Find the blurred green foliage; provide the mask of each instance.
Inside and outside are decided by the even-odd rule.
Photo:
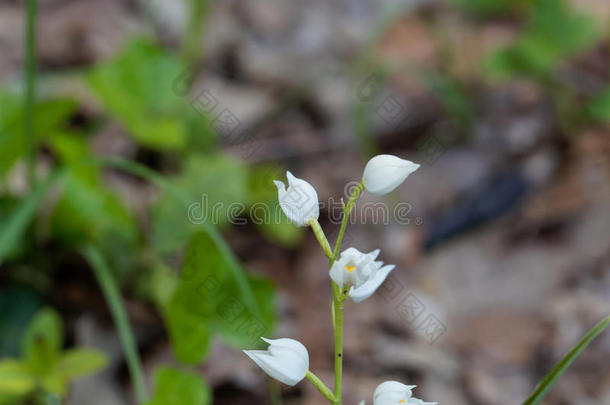
[[[215,138],[214,132],[209,124],[209,118],[193,109],[182,94],[182,87],[188,88],[190,76],[184,74],[189,72],[178,58],[146,39],[130,40],[119,56],[113,60],[95,67],[89,75],[87,80],[91,88],[105,108],[118,120],[138,144],[154,149],[166,151],[176,151],[188,149],[205,150],[210,147]],[[182,79],[187,83],[179,83]]]
[[[274,290],[269,282],[249,275],[247,281],[253,292],[255,303],[251,303],[241,291],[238,280],[234,276],[226,257],[218,250],[213,240],[204,233],[196,233],[191,239],[186,254],[179,284],[170,302],[167,317],[168,325],[175,352],[179,359],[188,363],[195,363],[201,361],[207,353],[213,335],[219,333],[228,342],[240,348],[255,344],[260,336],[271,333],[275,324],[273,304],[274,300]]]
[[[37,249],[43,239],[61,248],[55,252],[78,252],[85,246],[95,246],[104,256],[118,281],[145,284],[147,288],[132,287],[157,304],[167,323],[177,357],[189,363],[203,361],[210,341],[216,334],[240,349],[253,343],[253,318],[265,325],[264,334],[270,334],[274,325],[274,289],[269,282],[246,274],[216,229],[250,216],[248,209],[264,203],[263,220],[256,225],[265,237],[286,247],[294,246],[302,236],[302,230],[291,225],[279,208],[272,180],[280,173],[276,166],[251,167],[241,160],[222,153],[217,149],[216,136],[208,118],[190,106],[187,95],[189,80],[179,59],[148,40],[137,40],[129,42],[117,58],[94,67],[85,80],[111,118],[117,120],[142,150],[154,150],[171,161],[177,158],[173,174],[166,175],[132,161],[120,169],[142,177],[160,187],[159,195],[149,208],[148,223],[142,223],[106,179],[107,161],[91,149],[92,134],[81,132],[70,123],[78,108],[78,102],[66,99],[41,101],[36,104],[35,130],[39,145],[52,155],[54,173],[21,198],[5,194],[0,201],[0,240],[2,244],[0,259],[10,268],[26,261],[27,249]],[[66,383],[95,361],[92,354],[78,350],[61,353],[58,344],[61,333],[57,316],[48,312],[36,322],[48,331],[40,346],[28,344],[24,362],[9,360],[2,370],[16,380],[7,379],[5,397],[12,399],[29,395],[42,386],[45,392],[59,396],[64,395]],[[0,164],[3,175],[31,150],[23,140],[24,111],[21,99],[9,93],[1,93],[0,97],[6,107],[0,113],[0,145],[4,148]],[[209,402],[209,390],[201,379],[185,373],[163,368],[157,375],[157,391],[150,404],[173,403],[178,397],[181,403],[205,404]],[[227,296],[193,295],[191,288],[173,267],[188,244],[183,272],[194,273],[196,281],[214,273]],[[241,326],[231,323],[221,314],[228,296],[241,300],[250,315]],[[199,299],[210,312],[202,317],[183,304]],[[44,215],[38,208],[50,202]],[[28,265],[46,261],[42,256]],[[203,343],[194,348],[190,341]]]
[[[565,59],[589,48],[594,45],[599,37],[599,33],[595,26],[595,22],[592,17],[575,13],[565,0],[540,0],[536,2],[535,7],[524,30],[513,44],[495,54],[488,62],[489,69],[498,76],[508,78],[520,75],[528,75],[544,80],[546,75],[552,75],[557,65]]]
[[[593,119],[610,124],[610,86],[606,87],[608,88],[602,90],[592,101],[589,107],[590,113]]]
[[[78,134],[64,132],[55,134],[51,137],[49,145],[64,168],[65,172],[61,196],[52,211],[49,219],[52,236],[58,241],[75,248],[91,243],[98,245],[113,262],[113,267],[123,273],[127,271],[138,240],[137,223],[117,194],[104,183],[100,166],[95,164],[96,157],[91,153],[84,137]]]
[[[477,17],[504,17],[524,12],[530,8],[535,1],[536,0],[453,0],[454,3],[470,13]]]
[[[39,311],[32,319],[23,336],[22,342],[21,359],[5,359],[0,362],[0,404],[10,404],[22,402],[41,392],[45,394],[61,397],[65,396],[67,383],[75,379],[96,372],[105,367],[107,361],[106,357],[102,352],[93,349],[79,348],[63,351],[63,329],[61,320],[56,312],[48,308]]]
[[[163,367],[156,370],[155,377],[155,392],[152,399],[142,405],[171,405],[175,404],[186,405],[206,405],[211,403],[211,391],[200,375],[176,370],[168,367]]]
[[[0,135],[0,180],[2,180],[7,172],[23,154],[27,153],[30,146],[24,133],[25,118],[22,98],[8,92],[0,92]],[[59,99],[51,99],[37,102],[34,107],[36,118],[34,125],[34,133],[37,138],[43,138],[49,133],[66,126],[67,120],[74,112],[77,105],[73,100]]]

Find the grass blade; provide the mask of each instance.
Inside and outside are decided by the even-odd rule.
[[[135,389],[138,403],[144,403],[148,396],[141,362],[129,321],[118,290],[111,273],[100,251],[96,248],[92,246],[88,246],[83,249],[83,253],[94,270],[95,275],[101,287],[105,298],[110,308],[111,314],[119,334],[120,339],[126,358],[128,367]]]
[[[587,346],[607,327],[610,322],[610,316],[600,322],[585,335],[576,346],[573,347],[545,377],[536,387],[534,391],[530,396],[522,405],[534,405],[540,402],[559,378],[567,369]]]

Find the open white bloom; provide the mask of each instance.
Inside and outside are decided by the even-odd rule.
[[[412,173],[420,167],[420,165],[393,155],[382,154],[371,158],[365,167],[362,180],[367,191],[375,195],[383,195],[392,191],[396,188]]]
[[[260,338],[270,345],[268,350],[244,350],[244,353],[248,356],[271,377],[293,387],[304,378],[309,368],[309,359],[308,352],[304,345],[295,340],[287,338],[273,339]]]
[[[412,397],[412,390],[416,386],[410,386],[394,381],[387,381],[380,384],[376,389],[374,395],[374,405],[398,405],[402,404],[411,405],[437,405],[437,402],[426,402],[418,398]],[[365,405],[365,401],[361,401],[358,405]]]
[[[334,263],[329,272],[331,279],[342,289],[349,285],[350,289],[348,294],[353,301],[360,302],[372,295],[383,282],[387,276],[396,266],[390,265],[383,266],[383,262],[375,260],[381,251],[378,249],[369,253],[363,253],[354,248],[348,248],[342,252],[340,258]]]
[[[281,208],[291,222],[300,227],[309,225],[309,221],[313,219],[318,219],[319,215],[319,203],[317,193],[313,186],[304,180],[296,178],[287,170],[288,188],[287,190],[283,181],[273,180],[278,189],[278,199]]]

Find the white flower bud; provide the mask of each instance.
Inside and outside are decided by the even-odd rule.
[[[396,188],[412,173],[420,167],[420,165],[393,155],[382,154],[371,158],[364,169],[363,178],[363,182],[367,191],[375,195],[383,195],[392,191]]]
[[[285,338],[273,340],[262,338],[261,339],[270,344],[268,350],[244,350],[244,353],[250,357],[257,365],[271,377],[293,387],[304,378],[309,368],[309,359],[308,352],[304,345],[297,341],[292,339]]]
[[[283,182],[276,180],[274,182],[278,189],[278,198],[280,206],[285,214],[292,223],[298,226],[308,226],[310,221],[319,217],[319,203],[317,193],[313,186],[304,180],[296,178],[287,170],[288,190]]]

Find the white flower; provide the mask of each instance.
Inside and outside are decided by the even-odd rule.
[[[304,180],[296,178],[287,170],[288,190],[283,182],[276,180],[274,182],[278,189],[278,198],[280,206],[290,221],[299,227],[308,226],[310,221],[319,217],[319,205],[317,193],[313,186]]]
[[[412,397],[412,390],[416,386],[410,386],[394,381],[387,381],[380,384],[376,389],[374,393],[374,400],[373,398],[374,405],[398,405],[402,404],[411,405],[435,405],[438,403],[425,402],[418,398]],[[363,403],[359,404],[363,405]]]
[[[420,167],[420,165],[393,155],[382,154],[371,158],[365,167],[362,180],[367,191],[375,195],[383,195],[392,191],[396,188],[412,173]]]
[[[394,269],[395,265],[389,265],[383,266],[383,262],[375,260],[381,250],[378,249],[367,254],[360,252],[354,248],[349,248],[342,252],[340,258],[334,263],[329,272],[331,279],[342,289],[346,286],[351,286],[348,295],[356,302],[360,302],[372,295],[383,282],[389,273]]]
[[[304,378],[309,368],[309,359],[308,352],[304,345],[297,341],[289,338],[273,339],[260,338],[270,345],[268,350],[244,350],[244,353],[248,356],[271,377],[293,387]]]

